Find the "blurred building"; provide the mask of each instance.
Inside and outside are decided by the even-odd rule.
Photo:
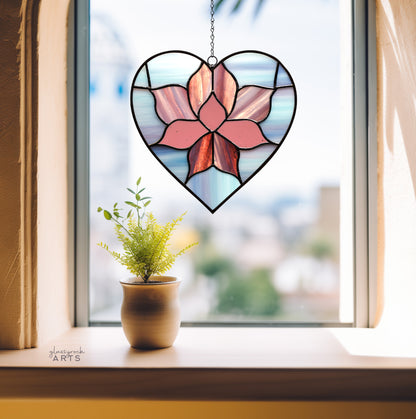
[[[129,149],[128,126],[130,115],[129,99],[131,64],[125,48],[109,15],[92,15],[91,17],[90,80],[90,240],[90,257],[92,269],[90,273],[90,294],[92,313],[113,304],[116,296],[120,293],[118,281],[120,277],[120,268],[104,250],[98,247],[97,243],[103,241],[113,248],[118,245],[114,237],[112,226],[96,213],[97,206],[111,208],[118,195],[128,183],[129,169]]]
[[[317,224],[318,233],[330,243],[333,248],[333,258],[337,261],[339,261],[339,253],[340,247],[339,243],[340,231],[340,193],[339,186],[322,186],[319,191],[319,210]]]
[[[92,15],[91,19],[90,82],[90,150],[91,154],[90,163],[90,177],[91,203],[114,199],[114,191],[118,191],[121,185],[126,185],[128,180],[129,143],[128,132],[128,125],[131,114],[129,106],[129,100],[131,64],[124,46],[117,33],[109,16],[105,15]],[[94,158],[94,152],[99,150],[100,158]]]

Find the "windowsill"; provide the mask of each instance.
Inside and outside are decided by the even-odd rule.
[[[376,329],[340,329],[248,328],[182,328],[174,347],[153,351],[139,351],[130,348],[120,328],[73,328],[59,338],[39,348],[17,351],[0,351],[0,397],[122,397],[146,399],[216,400],[416,400],[416,342],[402,342],[398,345],[397,339],[383,339]],[[72,351],[81,349],[80,360],[61,359],[60,350]],[[55,349],[58,360],[49,357],[50,351]]]

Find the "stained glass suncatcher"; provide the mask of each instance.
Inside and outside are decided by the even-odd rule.
[[[138,70],[133,80],[131,91],[131,107],[136,125],[145,143],[156,158],[179,182],[213,213],[246,183],[259,172],[281,146],[292,124],[296,109],[296,89],[292,78],[284,66],[274,57],[259,51],[244,51],[232,54],[212,67],[195,55],[181,51],[168,51],[151,57]]]

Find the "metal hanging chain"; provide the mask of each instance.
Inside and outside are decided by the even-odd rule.
[[[210,5],[210,17],[211,15],[210,21],[211,25],[210,30],[210,54],[212,54],[208,57],[207,62],[210,67],[214,67],[218,62],[217,58],[214,54],[214,38],[215,40],[214,31],[214,25],[215,21],[214,16],[215,8],[214,4],[214,0],[211,0]]]

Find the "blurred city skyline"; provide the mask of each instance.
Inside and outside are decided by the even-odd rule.
[[[181,292],[183,321],[266,319],[280,321],[339,321],[339,246],[341,155],[340,110],[342,103],[340,72],[340,32],[338,2],[333,0],[296,0],[297,6],[293,8],[293,0],[267,1],[257,19],[253,20],[254,1],[247,1],[239,14],[231,17],[226,8],[216,18],[216,55],[220,58],[238,50],[255,49],[275,55],[291,71],[298,93],[298,108],[293,126],[280,150],[263,169],[213,215],[190,194],[154,159],[141,139],[131,116],[129,99],[131,82],[139,65],[153,54],[172,49],[188,50],[204,58],[209,50],[209,3],[186,0],[175,2],[157,0],[150,2],[121,0],[116,4],[106,0],[91,0],[91,196],[91,319],[98,321],[118,321],[121,295],[118,279],[128,274],[95,244],[100,240],[117,247],[111,226],[96,213],[96,207],[124,201],[127,197],[125,189],[140,175],[152,198],[151,210],[163,222],[188,211],[177,240],[197,239],[203,244],[177,262],[171,273],[182,279]],[[264,297],[264,312],[253,304],[243,293],[257,293],[259,301]],[[257,288],[250,288],[249,282],[259,283]],[[275,292],[273,301],[266,299]],[[237,304],[250,305],[247,309]]]

